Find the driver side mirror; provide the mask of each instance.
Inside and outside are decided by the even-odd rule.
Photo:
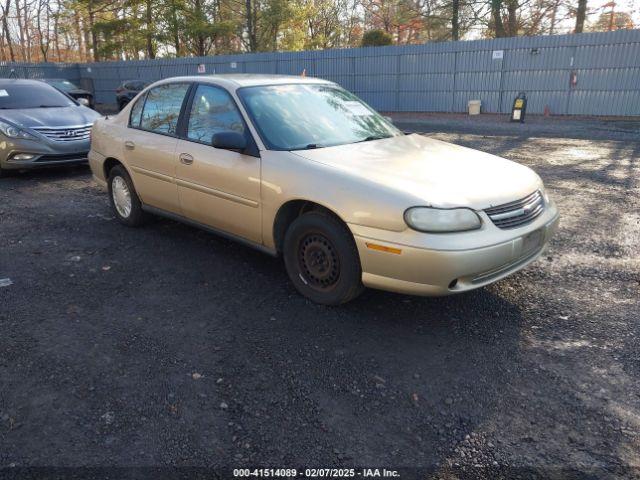
[[[245,136],[239,132],[233,131],[225,131],[223,132],[219,132],[214,134],[212,138],[212,146],[216,148],[230,150],[236,150],[240,151],[244,150],[247,146],[247,142]]]

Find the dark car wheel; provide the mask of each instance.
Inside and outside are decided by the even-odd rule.
[[[356,298],[364,289],[361,280],[362,273],[356,245],[350,232],[346,226],[332,215],[321,212],[311,212],[298,217],[290,226],[285,235],[283,252],[287,272],[294,285],[300,293],[315,302],[326,305],[338,305]]]
[[[110,170],[108,184],[110,202],[113,210],[119,221],[125,225],[135,227],[143,224],[146,219],[146,215],[143,209],[130,177],[124,167],[119,165]]]

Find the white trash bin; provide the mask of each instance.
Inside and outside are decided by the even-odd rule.
[[[469,115],[478,115],[480,114],[481,106],[481,100],[470,100],[468,103],[468,111]]]

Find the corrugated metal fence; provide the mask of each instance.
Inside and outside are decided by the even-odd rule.
[[[336,50],[228,55],[221,56],[61,65],[48,64],[0,65],[0,76],[8,76],[12,68],[21,77],[62,77],[93,85],[98,103],[115,103],[114,90],[123,80],[136,79],[151,81],[178,75],[196,75],[200,64],[204,65],[206,73],[259,73],[300,74],[304,69],[308,75],[329,79],[354,92],[378,110],[387,111],[464,112],[470,99],[481,99],[483,112],[509,112],[514,98],[520,90],[527,93],[530,113],[542,113],[547,105],[553,114],[601,115],[640,115],[640,30],[623,30],[614,32],[571,35],[514,38]]]

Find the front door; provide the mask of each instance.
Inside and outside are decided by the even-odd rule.
[[[172,213],[180,214],[180,203],[175,179],[177,160],[176,154],[178,121],[182,105],[189,87],[189,83],[176,83],[157,86],[140,98],[132,108],[129,126],[124,142],[126,161],[131,170],[136,190],[143,203]]]
[[[260,192],[260,159],[257,152],[252,154],[215,148],[211,144],[213,134],[226,131],[236,131],[246,135],[250,141],[250,134],[232,96],[223,88],[211,85],[199,84],[193,94],[191,103],[187,108],[185,140],[178,140],[176,152],[179,159],[176,169],[176,179],[183,216],[198,222],[257,243],[262,243]]]

